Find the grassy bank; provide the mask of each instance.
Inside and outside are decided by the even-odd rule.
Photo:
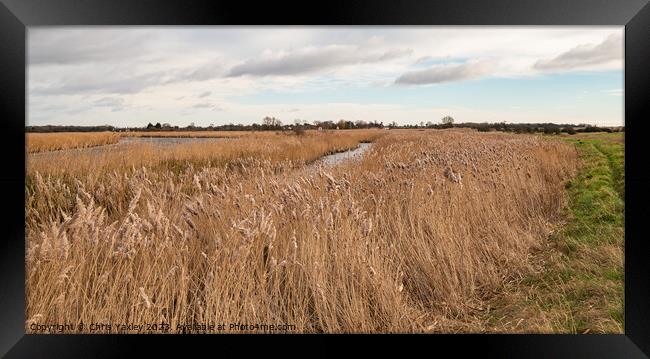
[[[116,133],[108,132],[92,132],[86,133],[60,132],[58,133],[26,133],[26,149],[28,153],[33,153],[53,151],[82,148],[87,148],[118,143],[120,135]]]
[[[552,235],[549,245],[534,255],[538,272],[510,284],[506,291],[491,303],[494,309],[487,311],[486,317],[491,331],[595,333],[622,333],[624,326],[624,254],[624,149],[623,134],[603,134],[599,136],[591,133],[588,138],[578,136],[565,139],[575,145],[580,154],[581,168],[578,174],[566,187],[568,197],[567,222],[562,228]]]

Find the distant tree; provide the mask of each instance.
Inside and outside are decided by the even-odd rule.
[[[147,127],[145,128],[150,129],[154,128],[154,125],[152,123],[148,123]]]
[[[563,132],[565,132],[570,135],[574,135],[576,134],[576,130],[572,127],[565,127],[564,129],[563,127]]]
[[[272,128],[278,128],[283,125],[282,124],[280,120],[273,117],[266,116],[262,121],[265,126]]]
[[[331,121],[324,121],[319,123],[319,127],[321,127],[324,129],[334,129],[336,128],[336,124],[335,124]]]
[[[157,129],[160,129],[162,126],[159,122],[158,123],[157,122],[155,126],[153,126]]]
[[[454,120],[453,117],[449,116],[444,116],[441,121],[444,126],[447,127],[453,127]]]
[[[342,129],[346,129],[346,121],[344,119],[340,119],[337,124],[337,128]]]
[[[581,132],[589,132],[587,133],[596,132],[601,132],[606,131],[606,129],[597,127],[598,126],[587,125],[585,128],[580,131]]]
[[[551,124],[545,124],[544,129],[544,134],[552,134],[556,133],[556,127]],[[558,130],[560,129],[558,128],[557,128]]]

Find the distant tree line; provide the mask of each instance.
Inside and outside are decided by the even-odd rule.
[[[283,124],[282,121],[274,117],[264,117],[260,123],[255,123],[247,125],[241,124],[232,124],[232,123],[221,125],[198,126],[193,123],[186,126],[182,126],[172,125],[168,123],[149,123],[141,127],[119,127],[104,125],[106,126],[55,126],[51,125],[39,126],[25,126],[26,132],[89,132],[112,131],[118,132],[133,131],[273,131],[294,130],[298,129],[305,130],[311,129],[316,130],[353,129],[384,128],[383,122],[368,122],[360,120],[354,122],[342,119],[337,121],[315,121],[311,123],[297,119],[291,124]]]
[[[454,124],[453,127],[468,128],[473,128],[480,132],[497,131],[519,133],[533,133],[556,134],[564,133],[571,134],[590,132],[615,132],[624,131],[624,127],[600,127],[591,125],[581,124],[577,125],[573,124],[536,123],[508,123],[503,122],[499,123],[468,123]]]
[[[117,127],[105,125],[101,126],[62,126],[46,125],[44,126],[26,126],[25,129],[26,132],[95,132],[112,131],[116,131]]]
[[[471,128],[481,132],[497,131],[519,133],[533,133],[556,134],[564,133],[571,134],[590,132],[624,132],[624,127],[600,127],[592,125],[582,124],[565,124],[543,123],[507,123],[503,122],[493,123],[474,123],[470,122],[462,123],[453,123],[453,119],[447,119],[437,123],[427,122],[426,124],[422,123],[418,125],[407,125],[395,127],[396,128],[405,128],[409,129],[418,128],[431,128],[435,129],[454,128]]]
[[[293,131],[301,135],[306,130],[367,129],[371,128],[406,129],[420,129],[471,128],[481,132],[496,131],[519,133],[535,133],[556,134],[565,133],[572,134],[586,132],[615,132],[624,131],[624,127],[601,127],[583,124],[523,123],[507,123],[503,122],[491,123],[474,123],[470,122],[456,123],[451,116],[446,116],[436,123],[430,121],[417,124],[399,125],[393,122],[385,126],[383,122],[358,120],[353,122],[343,119],[336,121],[319,121],[309,122],[295,119],[292,124],[285,124],[277,118],[266,116],[261,122],[247,125],[230,123],[222,125],[197,126],[193,123],[182,127],[170,125],[169,123],[149,123],[142,127],[124,127],[120,128],[106,125],[102,126],[26,126],[26,132],[88,132],[111,131],[119,132],[126,131]]]

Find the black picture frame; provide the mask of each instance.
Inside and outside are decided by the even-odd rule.
[[[156,1],[0,0],[0,102],[3,163],[0,172],[3,211],[0,227],[3,233],[0,245],[0,354],[9,357],[109,357],[130,353],[135,344],[146,343],[150,349],[165,349],[184,341],[183,350],[216,345],[214,354],[248,355],[251,348],[283,354],[273,348],[292,347],[297,336],[185,336],[85,335],[25,335],[25,257],[24,198],[25,164],[26,66],[26,27],[54,25],[332,25],[625,25],[625,185],[626,189],[625,266],[625,335],[422,335],[406,336],[429,348],[423,353],[478,352],[482,356],[513,357],[590,357],[641,358],[650,356],[650,261],[646,259],[649,246],[644,234],[645,216],[648,207],[650,178],[644,170],[645,160],[643,153],[650,115],[647,92],[650,87],[650,45],[650,7],[647,0],[616,1],[596,0],[568,0],[430,1],[342,1],[286,3],[266,2],[255,4],[231,1],[162,0]],[[318,351],[343,349],[325,345],[333,336],[304,335],[299,338],[318,342]],[[375,350],[392,344],[392,337],[379,336],[380,341],[374,340]],[[353,342],[360,347],[370,336],[353,336]],[[407,343],[398,348],[402,355],[415,348]],[[240,343],[254,340],[255,345]],[[364,352],[373,349],[363,345]]]

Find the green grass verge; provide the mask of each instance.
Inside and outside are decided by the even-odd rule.
[[[540,255],[543,269],[538,273],[526,277],[506,290],[505,294],[499,296],[490,304],[494,309],[487,314],[486,321],[492,330],[501,331],[577,333],[622,333],[624,326],[624,274],[623,261],[624,239],[624,149],[623,134],[605,134],[601,136],[590,134],[589,138],[563,137],[566,141],[574,143],[579,152],[581,166],[577,176],[566,185],[568,203],[566,224],[552,236],[550,248]],[[514,327],[503,324],[511,322],[521,323]]]
[[[610,140],[611,135],[602,139],[584,139],[574,140],[579,151],[583,166],[577,177],[571,182],[568,189],[569,203],[572,218],[560,235],[567,246],[566,259],[567,270],[574,275],[567,281],[567,289],[573,289],[566,295],[575,322],[560,323],[559,329],[581,332],[588,330],[594,332],[622,332],[624,327],[624,274],[623,261],[624,239],[624,143]]]

